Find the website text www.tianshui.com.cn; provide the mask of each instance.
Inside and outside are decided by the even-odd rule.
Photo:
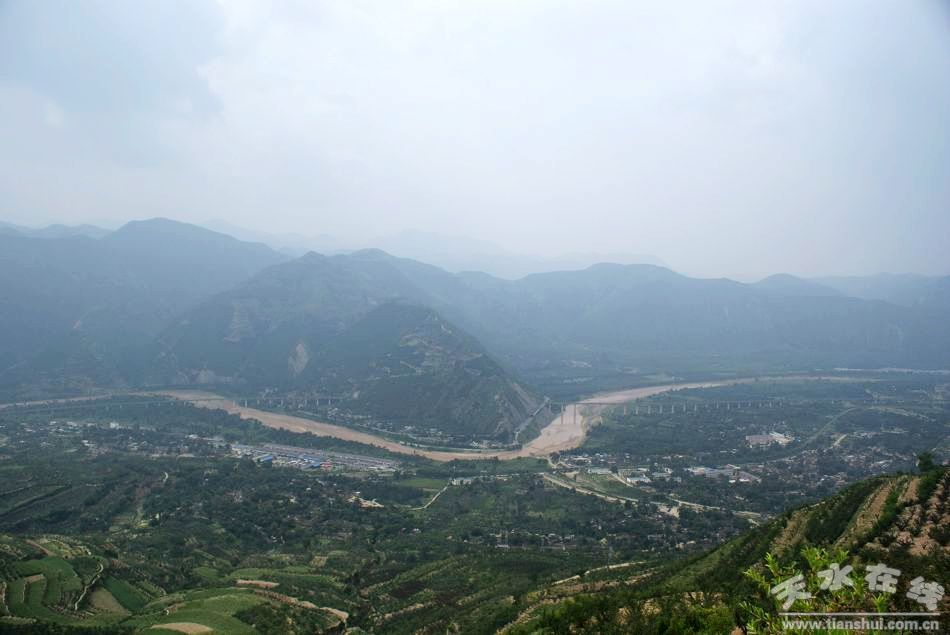
[[[856,631],[936,632],[940,631],[939,615],[929,614],[925,617],[920,616],[897,614],[887,615],[875,614],[871,615],[851,614],[786,614],[782,620],[783,630],[791,632],[802,631]]]

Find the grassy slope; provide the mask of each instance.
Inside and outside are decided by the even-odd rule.
[[[910,579],[919,575],[947,586],[947,573],[950,569],[950,551],[945,528],[950,506],[950,470],[944,468],[919,477],[904,475],[877,477],[860,482],[817,504],[793,510],[705,554],[686,561],[675,562],[646,576],[618,575],[606,591],[561,597],[556,601],[539,602],[534,612],[524,616],[508,631],[517,634],[558,632],[561,627],[584,633],[584,620],[603,620],[606,613],[616,620],[629,613],[636,602],[656,603],[671,598],[703,598],[703,603],[727,607],[729,602],[750,592],[750,584],[743,576],[744,569],[760,566],[767,552],[785,562],[793,562],[800,558],[801,548],[814,545],[840,549],[865,562],[885,562],[903,571],[903,578]],[[598,589],[598,583],[590,583],[586,589]]]

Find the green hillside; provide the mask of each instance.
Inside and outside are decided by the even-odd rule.
[[[555,586],[537,592],[535,608],[527,610],[507,632],[515,635],[558,633],[724,633],[740,625],[762,633],[783,632],[774,600],[765,589],[796,573],[813,574],[833,562],[853,565],[855,579],[863,576],[868,564],[884,563],[898,570],[905,586],[918,576],[946,587],[950,581],[950,469],[935,468],[918,475],[883,476],[862,481],[821,502],[790,511],[705,554],[686,561],[677,561],[631,577],[613,575],[587,576],[568,590]],[[794,606],[799,611],[925,611],[903,593],[874,594],[858,585],[850,594],[826,595],[814,585],[808,587],[815,597]],[[946,597],[939,606],[945,616],[950,602]]]
[[[514,379],[476,340],[432,309],[417,303],[426,295],[390,266],[372,259],[329,257],[310,254],[298,260],[270,268],[235,289],[212,297],[166,330],[160,338],[160,351],[152,366],[150,381],[159,385],[217,385],[243,394],[273,391],[302,400],[331,394],[350,416],[371,417],[393,430],[432,429],[463,443],[472,438],[488,438],[505,443],[513,442],[515,431],[538,409],[542,399]]]

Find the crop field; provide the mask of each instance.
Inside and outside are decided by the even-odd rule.
[[[255,630],[250,626],[229,614],[201,608],[182,608],[169,615],[157,616],[128,623],[134,627],[139,627],[149,633],[158,632],[165,629],[160,629],[161,624],[166,623],[174,624],[183,623],[195,624],[206,627],[212,632],[240,635],[245,634],[254,634]],[[154,631],[153,627],[159,627],[159,631]],[[197,630],[194,632],[210,632]]]
[[[5,602],[12,614],[16,616],[57,621],[63,621],[67,618],[60,614],[69,610],[69,604],[83,588],[83,582],[67,561],[60,558],[49,557],[41,560],[22,561],[15,563],[13,569],[20,577],[8,583]]]
[[[7,603],[13,615],[17,616],[59,621],[59,616],[44,606],[43,601],[47,588],[47,580],[41,575],[37,575],[21,578],[12,582],[8,591]]]
[[[39,536],[29,542],[30,544],[40,549],[45,553],[52,556],[68,559],[89,555],[88,548],[66,537],[58,536]]]
[[[620,497],[632,499],[638,499],[645,498],[644,493],[636,487],[620,482],[617,476],[610,474],[592,474],[579,472],[572,481],[578,486],[591,488],[593,490]]]
[[[243,634],[257,632],[249,624],[234,616],[244,615],[264,606],[273,607],[276,595],[264,595],[252,589],[242,589],[223,587],[198,590],[172,596],[162,603],[149,607],[146,613],[125,623],[131,626],[140,628],[149,633],[167,630],[177,632],[210,632]],[[311,623],[328,626],[338,620],[328,612],[318,608],[298,609],[310,613]],[[165,624],[169,625],[168,629],[160,628]]]
[[[56,588],[64,592],[80,591],[82,587],[82,582],[69,562],[61,558],[55,557],[50,557],[40,560],[34,560],[16,563],[17,570],[24,576],[42,575],[48,580],[56,583]],[[61,593],[55,599],[54,603],[59,601]]]
[[[278,583],[272,590],[286,595],[312,602],[320,606],[327,606],[338,607],[345,610],[350,605],[350,601],[346,597],[343,586],[339,581],[323,573],[314,573],[307,567],[290,567],[283,569],[245,568],[232,571],[227,577],[232,584],[237,584],[237,580],[258,580]]]
[[[541,581],[554,578],[564,563],[555,554],[542,554],[518,551],[510,552],[499,552],[479,557],[455,556],[434,562],[382,583],[377,590],[380,598],[376,608],[378,614],[377,627],[380,632],[413,632],[423,627],[433,619],[444,619],[452,612],[452,606],[465,606],[469,614],[470,624],[479,624],[479,628],[489,632],[513,619],[514,613],[509,603],[499,601],[496,582],[504,578],[505,588],[516,597],[526,594]],[[418,610],[406,610],[406,607],[418,607]]]
[[[429,491],[437,491],[445,485],[445,480],[434,478],[414,477],[401,480],[400,483],[405,486],[417,488]]]
[[[89,604],[91,608],[98,611],[123,615],[130,615],[129,611],[122,606],[111,593],[105,587],[101,586],[93,591],[89,597]]]
[[[151,598],[149,594],[139,587],[119,578],[109,576],[103,581],[103,585],[124,608],[133,613],[139,611],[148,603]]]

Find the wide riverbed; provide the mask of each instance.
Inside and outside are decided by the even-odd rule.
[[[508,460],[521,457],[546,457],[552,453],[573,449],[582,445],[589,429],[598,419],[605,409],[642,398],[674,390],[693,388],[707,388],[754,381],[752,378],[718,381],[666,384],[606,392],[566,406],[556,418],[541,430],[540,435],[516,450],[490,451],[461,451],[428,450],[405,445],[379,436],[337,425],[291,415],[271,412],[243,406],[230,399],[206,392],[187,390],[168,391],[160,393],[203,407],[221,409],[246,419],[254,419],[269,427],[332,437],[380,447],[395,453],[422,456],[438,461],[492,459]]]

